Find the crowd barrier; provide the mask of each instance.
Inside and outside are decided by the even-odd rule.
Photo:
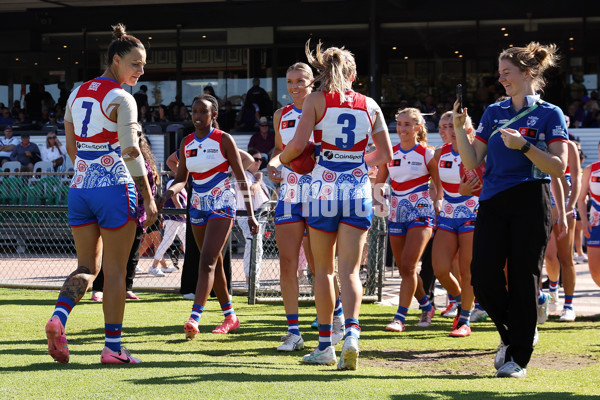
[[[0,287],[14,287],[60,289],[66,277],[78,266],[72,234],[67,218],[67,198],[70,173],[39,172],[35,173],[0,173]],[[248,244],[251,248],[248,262],[249,276],[244,272],[244,250],[247,242],[239,223],[245,212],[239,212],[231,233],[230,248],[231,287],[234,294],[248,296],[248,302],[281,301],[279,258],[275,235],[273,200],[263,205],[257,215],[257,219],[261,225],[260,241],[258,236],[251,237]],[[167,267],[175,267],[173,272],[160,277],[149,273],[154,254],[164,236],[169,235],[167,224],[163,225],[157,233],[149,233],[145,235],[140,256],[139,269],[133,283],[134,291],[180,291],[184,255],[183,246],[185,238],[181,231],[167,250],[164,257]],[[381,301],[387,235],[385,219],[375,217],[362,256],[360,274],[364,289],[365,301]],[[305,259],[300,255],[298,274],[301,300],[314,300],[313,279]],[[186,214],[184,209],[165,209],[161,214]],[[257,261],[258,245],[263,249],[262,262]]]

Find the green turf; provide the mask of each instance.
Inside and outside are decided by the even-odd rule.
[[[418,310],[410,310],[407,322],[408,331],[403,333],[384,332],[383,328],[392,318],[396,308],[371,304],[363,305],[360,319],[362,330],[358,371],[338,371],[333,367],[301,365],[300,358],[317,344],[317,333],[308,326],[314,317],[314,307],[302,304],[300,311],[300,327],[307,345],[305,351],[279,354],[275,349],[286,330],[284,310],[281,304],[247,305],[244,298],[234,297],[234,307],[243,324],[238,334],[216,335],[209,332],[223,319],[218,303],[210,299],[201,321],[201,333],[192,341],[184,340],[183,325],[189,316],[192,302],[181,300],[180,295],[140,293],[142,301],[126,303],[123,343],[144,363],[132,366],[103,366],[100,362],[100,352],[104,344],[102,306],[89,300],[89,294],[75,307],[66,327],[72,361],[65,365],[55,363],[47,353],[44,326],[52,312],[58,292],[0,289],[0,399],[222,399],[415,399],[502,398],[585,399],[600,394],[600,318],[580,318],[573,324],[560,324],[555,317],[540,327],[540,342],[536,348],[525,380],[494,378],[493,357],[499,338],[490,322],[474,323],[471,337],[459,339],[447,337],[451,320],[435,316],[432,328],[416,328]]]

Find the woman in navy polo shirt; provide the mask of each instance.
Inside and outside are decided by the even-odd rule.
[[[455,103],[454,122],[459,152],[466,169],[475,169],[487,155],[486,168],[474,235],[472,269],[472,282],[476,297],[495,323],[502,340],[494,363],[499,377],[524,377],[532,353],[537,317],[537,293],[545,250],[553,223],[550,200],[550,176],[559,177],[565,173],[567,154],[567,129],[562,111],[557,107],[541,100],[539,95],[545,84],[543,73],[549,67],[556,65],[557,57],[555,45],[544,46],[533,42],[524,47],[514,47],[504,50],[499,56],[499,81],[504,87],[509,99],[489,106],[482,117],[473,144],[469,143],[464,126],[467,110],[459,114]],[[558,228],[563,231],[567,228],[564,210],[558,217]],[[556,201],[565,202],[560,193]]]

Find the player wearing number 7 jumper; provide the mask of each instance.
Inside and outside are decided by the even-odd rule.
[[[334,289],[334,262],[336,242],[338,258],[338,274],[340,279],[342,301],[344,308],[346,332],[338,369],[356,369],[360,331],[358,318],[362,296],[362,287],[359,276],[359,264],[361,253],[372,218],[372,191],[367,171],[367,166],[386,164],[391,158],[391,144],[382,112],[374,100],[351,90],[352,84],[356,78],[356,64],[351,52],[343,48],[331,47],[324,50],[319,42],[314,55],[307,41],[305,49],[308,61],[319,73],[315,80],[321,83],[320,90],[308,95],[304,101],[301,117],[295,135],[280,155],[280,161],[285,165],[300,155],[314,130],[315,142],[321,144],[318,162],[311,174],[312,180],[309,196],[309,213],[307,217],[315,266],[315,297],[319,326],[319,346],[311,353],[303,357],[303,361],[308,363],[334,365],[337,360],[331,337],[334,306],[337,295]],[[365,156],[369,134],[377,149]]]
[[[107,67],[102,76],[85,83],[72,92],[68,101],[65,116],[65,127],[67,151],[73,162],[75,169],[68,196],[68,217],[72,230],[78,258],[78,267],[66,280],[60,292],[53,316],[46,325],[49,353],[58,362],[65,363],[70,360],[65,333],[65,327],[68,315],[90,286],[102,266],[104,273],[104,294],[103,305],[105,324],[105,346],[101,354],[101,362],[108,364],[133,364],[141,362],[121,346],[121,333],[125,302],[126,285],[125,280],[126,264],[134,240],[137,199],[134,180],[144,199],[144,208],[147,214],[146,226],[153,224],[157,218],[157,210],[147,178],[144,162],[138,143],[137,107],[134,98],[120,86],[125,83],[134,87],[143,73],[146,62],[146,53],[143,45],[138,39],[125,33],[125,28],[121,23],[113,27],[114,40],[108,46]]]

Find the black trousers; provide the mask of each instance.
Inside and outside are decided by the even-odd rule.
[[[434,236],[432,236],[427,245],[423,253],[421,260],[422,261],[420,273],[419,274],[422,280],[425,291],[430,300],[431,304],[435,306],[434,303],[434,293],[436,278],[434,274],[432,263],[432,250],[433,240]]]
[[[552,226],[549,184],[538,181],[524,183],[506,190],[485,201],[480,201],[479,209],[474,232],[473,255],[471,266],[472,280],[475,296],[494,322],[503,341],[508,347],[505,360],[510,362],[511,358],[523,368],[527,366],[533,350],[532,346],[537,320],[537,298],[539,281],[545,252]],[[504,272],[505,262],[507,266],[507,277]]]
[[[139,254],[139,250],[144,232],[141,227],[137,226],[136,229],[134,241],[130,252],[127,264],[126,277],[126,290],[131,291],[132,289],[136,266],[138,265],[140,255]],[[104,278],[103,269],[101,268],[100,272],[95,279],[92,286],[92,291],[103,291],[104,285]]]

